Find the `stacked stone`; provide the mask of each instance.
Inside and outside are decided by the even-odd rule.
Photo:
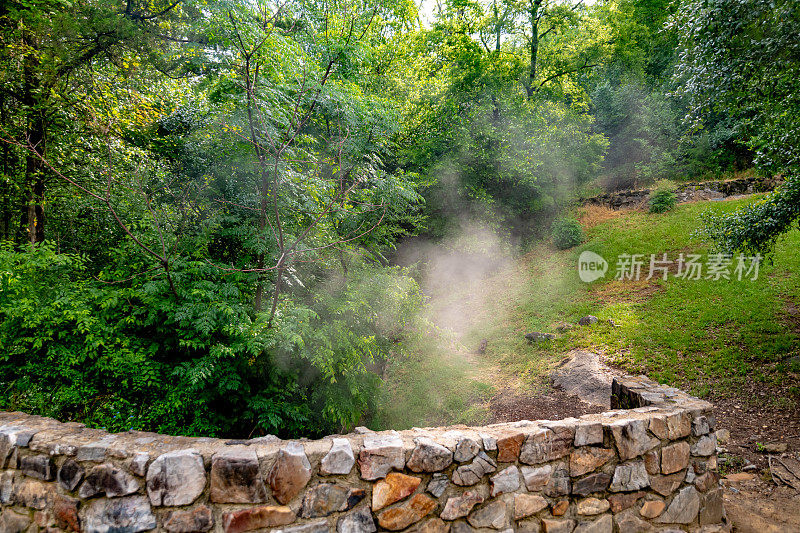
[[[272,437],[240,441],[177,437],[134,432],[112,435],[85,427],[17,413],[0,413],[0,532],[43,531],[52,533],[72,531],[131,533],[154,530],[180,533],[214,531],[230,533],[268,530],[285,533],[408,531],[430,532],[507,531],[598,533],[649,531],[713,531],[723,523],[722,494],[716,472],[716,443],[711,405],[642,377],[618,379],[613,383],[613,411],[558,421],[527,421],[476,428],[461,427],[372,432],[363,428],[353,434],[316,440],[284,441]]]

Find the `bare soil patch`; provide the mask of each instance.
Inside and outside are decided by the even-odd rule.
[[[557,389],[553,389],[542,394],[526,393],[522,392],[517,388],[504,388],[492,398],[489,405],[491,415],[490,423],[509,422],[524,420],[557,420],[570,417],[578,417],[585,414],[598,413],[606,410],[599,406],[593,406],[584,402],[578,397]]]

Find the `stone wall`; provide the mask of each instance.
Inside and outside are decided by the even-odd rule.
[[[721,199],[730,196],[760,192],[765,192],[773,190],[779,181],[775,180],[769,180],[757,177],[748,177],[722,181],[684,183],[675,188],[675,193],[679,203],[691,201]],[[594,197],[588,198],[583,201],[584,205],[603,205],[614,209],[629,208],[633,209],[645,207],[653,189],[635,189],[602,194]]]
[[[510,531],[597,533],[653,531],[718,531],[723,521],[722,493],[716,472],[716,441],[710,404],[641,377],[617,379],[613,384],[612,411],[557,421],[526,421],[479,427],[462,426],[378,432],[360,428],[355,433],[316,440],[284,441],[271,437],[240,441],[166,436],[139,432],[115,434],[19,413],[0,413],[0,532],[79,531],[110,533],[212,531],[234,533],[258,530],[291,533],[401,531],[433,532]]]

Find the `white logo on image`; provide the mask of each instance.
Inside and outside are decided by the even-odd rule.
[[[582,281],[588,283],[592,282],[605,276],[608,269],[608,263],[603,257],[593,252],[587,250],[580,254],[578,264],[579,276]]]

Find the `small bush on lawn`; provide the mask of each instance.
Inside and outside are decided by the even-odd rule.
[[[581,243],[584,237],[582,229],[578,221],[570,217],[557,218],[552,227],[552,235],[555,246],[559,249],[568,249]]]
[[[668,184],[662,184],[654,190],[649,199],[650,213],[663,213],[672,209],[677,204],[677,198],[670,185]]]

